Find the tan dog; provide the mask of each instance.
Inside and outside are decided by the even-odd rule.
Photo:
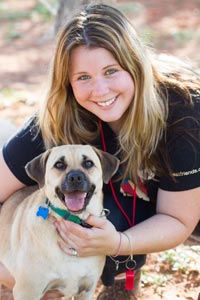
[[[1,239],[0,250],[0,260],[8,269],[14,277],[16,282],[13,292],[15,300],[38,300],[49,290],[56,289],[60,291],[67,297],[82,300],[92,300],[97,282],[101,274],[105,261],[105,256],[88,257],[68,256],[58,247],[58,242],[61,238],[58,234],[53,223],[55,219],[64,218],[81,224],[90,215],[100,216],[103,208],[102,203],[103,199],[102,190],[103,181],[107,183],[118,167],[119,161],[113,156],[89,146],[75,145],[55,147],[32,160],[26,167],[27,172],[31,178],[38,182],[40,189],[31,187],[20,190],[10,197],[2,207],[0,215],[0,235]]]

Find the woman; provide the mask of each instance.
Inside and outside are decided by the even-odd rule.
[[[132,25],[121,12],[113,7],[103,4],[92,4],[85,7],[68,22],[60,32],[50,72],[50,77],[47,96],[37,116],[33,116],[14,137],[4,145],[0,162],[1,203],[15,191],[27,185],[36,184],[25,174],[24,167],[27,162],[46,149],[56,145],[77,143],[93,145],[116,155],[121,161],[118,173],[109,184],[104,187],[104,207],[111,211],[107,220],[91,216],[86,221],[93,227],[89,229],[64,220],[54,224],[64,241],[60,246],[65,253],[72,255],[86,256],[100,254],[108,255],[102,278],[105,287],[98,296],[98,300],[136,299],[139,295],[139,283],[140,269],[144,265],[146,254],[165,250],[176,246],[186,240],[193,230],[200,217],[200,146],[199,142],[200,126],[200,82],[197,75],[174,61],[155,58],[140,40]],[[12,287],[14,281],[3,267],[0,273],[1,281]],[[122,280],[117,280],[117,275],[126,273],[126,289],[120,286]],[[133,268],[135,272],[135,289],[132,291],[133,275]],[[55,293],[45,295],[46,299],[53,297]]]

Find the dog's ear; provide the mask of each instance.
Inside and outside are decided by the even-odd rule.
[[[45,178],[46,162],[50,153],[50,150],[47,150],[42,154],[36,157],[26,164],[25,169],[29,177],[31,178],[39,184],[39,187],[42,187],[44,184]]]
[[[119,159],[109,153],[103,151],[95,148],[94,149],[99,158],[100,159],[103,172],[103,181],[106,183],[108,183],[111,177],[115,174],[118,169],[120,163]]]

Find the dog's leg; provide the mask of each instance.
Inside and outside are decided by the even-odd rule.
[[[44,293],[40,292],[40,288],[33,285],[33,284],[29,282],[24,278],[23,282],[18,281],[17,284],[15,284],[13,291],[13,295],[15,300],[39,300],[42,298],[43,294]]]
[[[95,288],[90,289],[88,292],[87,290],[80,293],[79,295],[75,296],[74,296],[73,300],[93,300],[94,292],[95,292]]]
[[[86,293],[83,295],[76,296],[72,299],[75,300],[93,300],[93,292],[92,294],[90,293],[91,294]]]

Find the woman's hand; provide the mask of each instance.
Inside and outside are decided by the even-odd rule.
[[[106,219],[98,217],[91,216],[85,221],[93,227],[91,228],[85,228],[70,221],[62,220],[54,222],[59,233],[63,240],[59,242],[60,247],[65,253],[69,255],[73,255],[73,249],[77,250],[77,255],[83,257],[87,256],[106,255],[114,255],[117,251],[120,242],[120,238],[119,234],[114,227],[111,222]]]

